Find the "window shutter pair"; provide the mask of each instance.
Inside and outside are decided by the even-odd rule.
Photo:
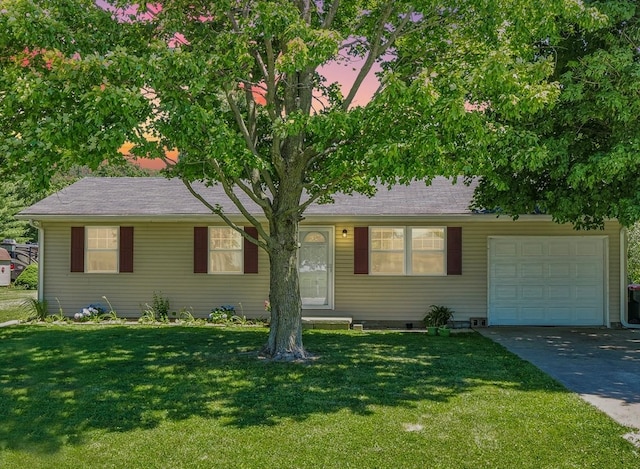
[[[133,252],[134,244],[133,237],[134,227],[119,227],[119,273],[133,273]],[[71,245],[70,272],[84,272],[85,265],[84,253],[85,255],[85,226],[71,227]]]
[[[447,259],[447,275],[462,275],[462,227],[449,227],[446,229]],[[369,274],[369,231],[368,227],[354,227],[354,274]]]
[[[194,227],[194,255],[193,259],[194,273],[208,273],[208,227]],[[244,252],[244,268],[243,270],[245,274],[258,274],[258,246],[243,237],[244,244],[243,248]],[[256,238],[259,236],[256,227],[245,227],[244,230],[249,236]]]

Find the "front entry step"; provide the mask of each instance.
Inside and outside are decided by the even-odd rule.
[[[333,330],[340,329],[349,330],[352,323],[352,318],[348,317],[302,317],[302,325],[303,329],[324,329]]]

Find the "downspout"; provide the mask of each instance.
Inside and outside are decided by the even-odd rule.
[[[34,227],[38,230],[38,285],[37,298],[39,302],[44,301],[44,270],[43,266],[44,262],[44,229],[39,221],[35,220],[29,220],[29,224]]]
[[[628,306],[628,284],[627,269],[628,247],[628,241],[627,230],[624,226],[620,231],[620,321],[623,327],[636,329],[640,328],[640,324],[631,324],[627,322]]]

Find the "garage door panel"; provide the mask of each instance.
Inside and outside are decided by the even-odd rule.
[[[599,307],[593,306],[584,306],[580,307],[578,311],[579,313],[576,318],[576,323],[582,325],[591,325],[598,321],[598,324],[602,324],[602,311]]]
[[[572,271],[571,267],[568,263],[564,263],[550,262],[547,266],[549,279],[550,278],[558,279],[569,278],[572,276]]]
[[[525,285],[522,288],[521,298],[529,300],[544,300],[546,296],[545,294],[545,290],[544,286],[540,285]]]
[[[576,278],[581,279],[596,279],[601,277],[602,264],[596,265],[578,264],[580,265],[576,265]]]
[[[501,286],[497,286],[495,290],[494,295],[496,299],[501,301],[512,300],[516,300],[518,297],[518,286],[503,285]]]
[[[602,253],[601,246],[599,246],[595,243],[587,241],[581,241],[576,244],[576,256],[582,257],[587,256],[587,257],[596,256],[600,255]]]
[[[518,244],[515,242],[511,242],[505,241],[507,242],[502,243],[498,246],[496,246],[494,254],[495,258],[498,259],[501,257],[506,257],[510,258],[518,254]]]
[[[557,284],[559,285],[552,285],[548,287],[548,299],[556,301],[562,301],[567,299],[567,293],[568,285]],[[572,299],[576,295],[571,295]]]
[[[545,248],[542,242],[523,242],[521,249],[521,255],[525,257],[531,256],[532,257],[538,257],[543,255],[545,251]]]
[[[544,308],[538,308],[529,306],[527,307],[523,307],[519,309],[519,313],[517,323],[518,325],[522,324],[526,324],[528,321],[532,320],[540,322],[543,322],[547,320],[547,316],[546,312]]]
[[[575,295],[576,299],[582,303],[587,302],[591,302],[599,300],[600,298],[599,292],[591,287],[592,286],[586,285],[588,286],[575,286]]]
[[[550,241],[548,248],[548,255],[555,257],[564,257],[571,256],[572,252],[571,247],[569,242],[563,241]]]
[[[525,279],[532,278],[544,278],[544,265],[540,263],[524,263],[520,265],[520,277]]]
[[[517,274],[517,267],[511,263],[507,264],[503,263],[496,263],[493,267],[493,276],[496,278],[505,279],[514,278]]]
[[[604,321],[605,278],[604,237],[587,238],[583,237],[497,237],[489,239],[489,324],[494,325],[602,325]]]
[[[562,306],[554,305],[546,308],[546,316],[549,321],[553,323],[556,321],[562,321],[566,318],[574,318],[574,308],[568,305],[566,306]]]

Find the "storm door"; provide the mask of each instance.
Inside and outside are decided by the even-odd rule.
[[[334,231],[333,227],[300,227],[299,232],[299,238],[300,246],[298,260],[298,264],[300,283],[300,289],[303,308],[331,308],[333,299],[333,235]]]

